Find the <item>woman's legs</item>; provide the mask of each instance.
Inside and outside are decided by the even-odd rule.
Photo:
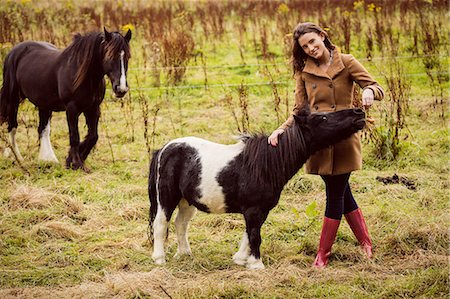
[[[333,176],[322,176],[326,186],[326,209],[325,214],[318,251],[314,264],[315,267],[325,267],[328,262],[328,258],[331,253],[331,248],[334,242],[343,213],[346,219],[355,235],[369,258],[372,256],[372,245],[364,219],[360,210],[352,194],[348,181],[350,173],[345,174]]]
[[[313,265],[318,268],[322,268],[326,266],[328,262],[328,259],[331,253],[331,248],[334,242],[340,223],[344,209],[345,197],[346,191],[348,187],[348,180],[350,173],[346,174],[333,176],[322,176],[326,186],[326,197],[327,195],[325,215],[323,223],[319,246],[315,261]]]

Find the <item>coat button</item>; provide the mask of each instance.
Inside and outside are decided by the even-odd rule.
[[[314,89],[316,89],[317,85],[315,84],[313,84],[312,87]]]
[[[331,82],[329,85],[330,88],[333,88],[333,84]]]
[[[314,108],[316,110],[318,110],[319,109],[318,105],[315,105]]]
[[[337,106],[334,104],[332,104],[331,107],[333,109]]]

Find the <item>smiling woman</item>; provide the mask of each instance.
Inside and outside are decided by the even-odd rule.
[[[293,38],[292,59],[294,75],[296,79],[296,85],[294,115],[304,104],[309,105],[313,112],[329,113],[353,107],[354,82],[364,89],[362,102],[365,107],[371,106],[374,99],[381,100],[384,95],[384,91],[361,64],[351,54],[341,54],[331,42],[326,32],[320,27],[312,23],[299,23],[294,31]],[[332,246],[343,214],[346,218],[361,245],[369,258],[372,256],[372,245],[363,216],[353,196],[348,181],[352,171],[361,169],[362,165],[361,147],[359,135],[355,133],[350,137],[311,156],[306,163],[306,173],[321,175],[326,187],[327,202],[324,221],[318,253],[313,266],[322,267],[327,265]],[[272,146],[277,146],[279,136],[294,123],[292,116],[269,136],[268,141]]]

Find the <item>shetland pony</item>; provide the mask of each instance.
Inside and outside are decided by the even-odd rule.
[[[197,209],[209,213],[240,213],[244,216],[246,227],[239,249],[233,257],[234,262],[252,269],[264,269],[260,254],[261,235],[260,230],[270,210],[276,206],[283,188],[288,181],[302,166],[311,154],[351,136],[365,126],[365,113],[360,109],[351,109],[328,113],[318,113],[310,114],[308,108],[304,108],[298,115],[294,115],[294,124],[279,136],[279,144],[275,147],[269,145],[265,135],[244,136],[239,143],[229,145],[219,144],[196,137],[188,137],[172,140],[159,150],[155,151],[151,162],[148,187],[150,203],[149,219],[150,233],[153,243],[153,252],[152,257],[156,264],[165,264],[164,240],[168,231],[168,224],[176,207],[179,209],[175,222],[178,244],[177,255],[191,254],[187,236],[188,223]]]
[[[66,111],[67,120],[70,138],[70,148],[66,162],[66,167],[74,169],[85,169],[84,162],[98,139],[98,123],[100,115],[100,105],[103,100],[105,92],[105,74],[109,77],[115,96],[119,98],[123,97],[128,90],[126,77],[130,55],[129,42],[131,38],[130,30],[123,36],[117,32],[109,32],[104,28],[104,32],[90,33],[83,36],[79,34],[75,35],[73,43],[63,50],[57,49],[54,45],[44,42],[26,41],[14,46],[5,59],[3,70],[3,85],[0,92],[0,124],[7,121],[10,140],[15,156],[19,159],[23,160],[16,142],[17,118],[19,104],[26,98],[39,109],[39,121],[38,132],[40,140],[40,147],[38,159],[44,161],[58,162],[50,142],[50,122],[53,111]],[[81,113],[85,115],[88,133],[84,141],[80,143],[78,120]]]

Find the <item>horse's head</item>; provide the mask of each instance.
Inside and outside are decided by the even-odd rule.
[[[298,114],[294,116],[296,124],[302,128],[302,131],[310,136],[308,143],[311,153],[338,142],[349,137],[353,134],[365,127],[365,114],[363,110],[359,109],[347,109],[334,112],[324,113],[310,113],[308,105],[302,109]]]
[[[131,38],[131,30],[128,30],[124,37],[119,32],[108,32],[105,27],[104,32],[104,45],[103,68],[105,73],[109,78],[111,82],[114,95],[119,98],[123,97],[129,89],[127,82],[127,77],[128,61],[130,57],[130,51],[129,42]]]

